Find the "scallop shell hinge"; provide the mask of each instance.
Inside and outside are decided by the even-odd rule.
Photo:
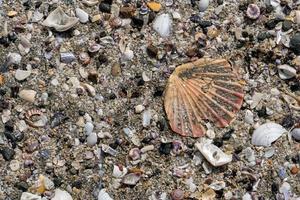
[[[171,127],[173,131],[183,136],[202,137],[205,133],[205,123],[210,122],[219,127],[226,127],[233,121],[242,104],[244,95],[243,88],[239,82],[228,61],[224,59],[212,59],[205,58],[178,66],[169,78],[164,97],[164,106]]]

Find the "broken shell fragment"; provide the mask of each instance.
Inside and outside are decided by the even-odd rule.
[[[204,58],[178,66],[170,77],[165,91],[164,102],[164,106],[171,127],[173,131],[183,136],[199,137],[205,135],[205,125],[207,120],[215,124],[219,127],[226,127],[233,121],[242,104],[244,94],[243,92],[243,88],[239,83],[236,76],[228,62],[224,59],[213,60],[213,59]]]
[[[294,77],[297,75],[297,70],[294,68],[286,64],[282,65],[280,65],[276,68],[278,68],[279,77],[284,80],[293,78]]]
[[[129,155],[132,160],[136,160],[140,159],[141,155],[141,152],[139,148],[134,148],[129,151]]]
[[[60,7],[59,7],[52,11],[46,19],[47,20],[44,20],[42,24],[45,26],[50,27],[55,29],[56,31],[61,32],[68,30],[75,26],[79,20],[78,18],[74,17],[70,17],[64,13],[63,9]]]
[[[273,122],[268,122],[258,127],[254,132],[252,136],[252,144],[258,146],[263,146],[267,147],[271,146],[272,142],[276,141],[283,133],[287,132],[285,128],[278,124]]]
[[[231,162],[232,160],[232,155],[230,155],[226,154],[213,144],[212,144],[207,140],[203,140],[200,142],[195,143],[195,145],[204,157],[206,158],[208,162],[214,166],[221,166]]]
[[[170,14],[162,14],[158,16],[157,16],[153,24],[153,29],[162,37],[168,37],[170,35],[171,31],[172,21],[169,15]]]
[[[126,175],[128,171],[126,167],[114,165],[113,170],[113,174],[112,172],[113,177],[117,178],[121,178],[125,176]]]
[[[37,128],[39,127],[43,127],[47,124],[48,120],[47,116],[43,114],[44,113],[39,110],[35,109],[30,109],[32,110],[28,110],[25,114],[25,119],[26,123],[33,127]]]
[[[106,191],[105,189],[101,189],[98,195],[97,199],[100,200],[113,200]]]

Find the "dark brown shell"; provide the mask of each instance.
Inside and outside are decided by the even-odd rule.
[[[204,127],[207,121],[211,122],[219,127],[226,127],[234,120],[236,113],[240,108],[242,104],[244,95],[243,88],[240,84],[228,61],[224,59],[219,59],[215,60],[207,58],[203,58],[195,61],[178,66],[169,78],[164,97],[164,106],[171,127],[173,131],[183,136],[199,137],[204,135],[206,131]]]

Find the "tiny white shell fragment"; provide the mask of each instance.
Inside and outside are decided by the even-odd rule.
[[[42,199],[41,196],[36,195],[28,192],[23,192],[21,196],[20,200],[41,200]]]
[[[150,110],[147,110],[143,112],[142,119],[142,123],[143,127],[147,127],[150,126],[151,122],[152,115]]]
[[[208,8],[209,4],[209,0],[200,0],[198,4],[199,7],[199,11],[202,12],[203,12]]]
[[[215,181],[209,185],[210,188],[216,191],[218,191],[224,189],[226,187],[226,183],[223,181]]]
[[[85,129],[84,127],[85,131],[85,134],[88,135],[89,135],[93,132],[94,126],[91,122],[87,122],[85,125]]]
[[[56,189],[55,192],[55,194],[53,198],[50,199],[52,200],[73,200],[72,196],[66,191],[58,189]]]
[[[254,132],[252,136],[252,144],[258,146],[263,146],[267,147],[271,146],[272,142],[276,141],[283,133],[287,132],[285,128],[284,128],[280,125],[272,122],[268,122],[258,127]]]
[[[127,175],[123,177],[122,182],[123,184],[130,185],[136,185],[139,180],[140,180],[141,176],[141,174],[137,173],[131,173],[127,174]]]
[[[106,191],[106,189],[101,189],[98,195],[98,198],[96,199],[101,200],[113,200]]]
[[[162,14],[158,16],[157,16],[155,20],[154,19],[153,28],[161,37],[168,37],[170,35],[171,31],[172,21],[169,15],[170,14]]]
[[[141,150],[141,153],[146,153],[146,152],[154,150],[154,145],[146,145],[148,146],[143,146],[145,147],[141,148],[140,152]]]
[[[29,77],[31,73],[31,71],[17,69],[15,73],[15,77],[18,81],[22,81]]]
[[[76,8],[75,10],[76,16],[80,19],[78,20],[82,23],[87,23],[89,19],[89,15],[83,10],[79,8]]]
[[[231,162],[232,160],[232,155],[228,155],[226,154],[213,144],[212,144],[207,140],[203,140],[200,142],[195,143],[196,148],[198,148],[198,149],[207,160],[210,163],[214,166],[221,166]]]
[[[291,131],[292,137],[296,139],[296,140],[300,140],[300,128],[296,128]]]
[[[99,0],[82,0],[82,3],[88,6],[93,6],[99,3]]]
[[[282,65],[280,65],[276,68],[278,68],[279,77],[284,80],[293,78],[294,77],[297,75],[297,70],[294,68],[286,64]]]
[[[118,152],[119,151],[117,151],[109,146],[105,144],[102,144],[102,151],[112,156],[116,156]]]
[[[97,134],[94,132],[92,132],[92,134],[91,132],[87,138],[87,144],[90,146],[92,146],[96,144],[97,142]]]
[[[119,166],[115,165],[114,164],[113,171],[113,175],[112,173],[113,177],[117,178],[121,178],[126,175],[128,171],[126,167],[122,167],[122,171]]]

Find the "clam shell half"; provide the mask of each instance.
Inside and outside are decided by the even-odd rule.
[[[236,113],[241,107],[244,95],[243,88],[239,83],[236,75],[233,71],[229,63],[224,59],[213,60],[213,59],[204,58],[178,66],[169,78],[164,97],[164,107],[171,127],[173,131],[183,136],[199,137],[204,135],[206,131],[204,127],[206,122],[211,122],[220,127],[226,127],[234,120]]]
[[[53,28],[57,31],[60,32],[66,31],[73,27],[78,23],[79,19],[75,17],[70,17],[67,15],[65,13],[61,7],[57,7],[54,11],[52,11],[46,19],[47,20],[44,20],[42,24],[45,26]]]

